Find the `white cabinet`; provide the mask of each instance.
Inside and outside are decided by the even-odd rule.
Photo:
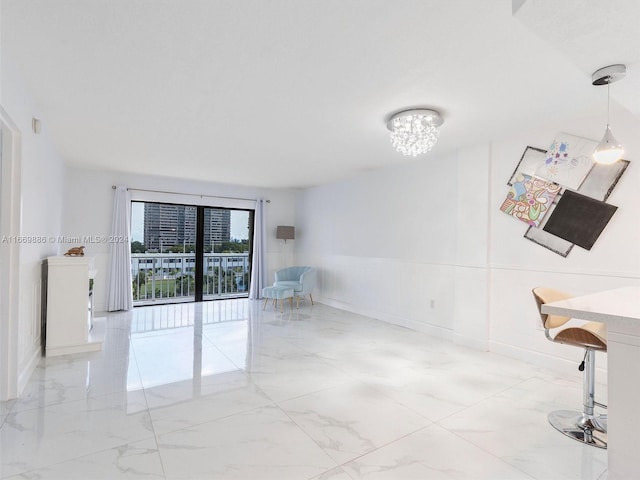
[[[90,281],[95,274],[92,258],[86,257],[74,257],[56,256],[47,258],[45,271],[46,299],[46,320],[43,326],[46,330],[46,355],[51,356],[82,352],[101,350],[101,342],[89,342],[89,332],[92,314],[90,306]]]

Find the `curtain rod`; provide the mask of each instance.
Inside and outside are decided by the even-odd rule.
[[[127,191],[136,191],[158,193],[180,195],[193,196],[203,198],[203,197],[212,198],[216,198],[236,200],[257,201],[257,199],[253,198],[230,197],[226,196],[207,195],[201,194],[184,193],[176,192],[155,190],[143,189],[127,188]],[[112,185],[112,189],[116,189],[116,185]],[[266,199],[266,203],[270,203],[270,200]]]

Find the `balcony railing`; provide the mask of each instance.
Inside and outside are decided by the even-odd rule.
[[[134,305],[142,305],[188,301],[195,299],[195,253],[146,253],[142,254],[131,254],[131,269]],[[250,274],[249,259],[248,253],[205,253],[203,271],[203,299],[222,299],[248,296],[248,287]]]

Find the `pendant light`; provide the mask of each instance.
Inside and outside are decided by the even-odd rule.
[[[611,131],[609,120],[610,110],[610,84],[624,78],[626,71],[626,66],[621,64],[615,64],[600,69],[593,73],[592,78],[592,84],[598,86],[607,85],[607,122],[604,135],[601,141],[597,146],[593,154],[596,162],[602,164],[612,164],[621,159],[624,152],[622,145],[616,140]]]

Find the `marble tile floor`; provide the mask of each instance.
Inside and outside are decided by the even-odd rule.
[[[549,410],[578,408],[581,397],[580,375],[568,376],[498,355],[469,349],[424,334],[318,304],[282,314],[272,308],[262,311],[262,303],[240,299],[224,301],[136,308],[132,312],[111,314],[97,322],[106,334],[102,352],[43,359],[19,399],[0,404],[0,478],[82,480],[145,479],[401,480],[424,479],[606,479],[606,451],[582,445],[556,432],[545,420]]]

